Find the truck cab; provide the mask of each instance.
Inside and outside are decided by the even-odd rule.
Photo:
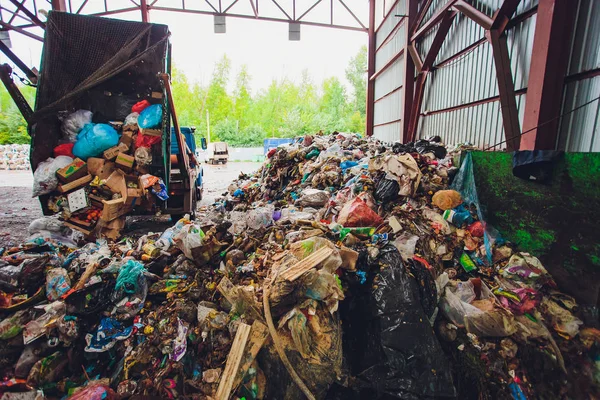
[[[221,163],[226,164],[229,156],[228,151],[228,146],[226,142],[212,142],[208,144],[206,156],[206,162],[210,164],[217,164]]]

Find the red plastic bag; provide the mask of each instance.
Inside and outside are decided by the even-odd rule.
[[[55,147],[53,151],[54,155],[54,157],[61,156],[67,156],[73,158],[75,158],[72,151],[74,146],[74,143],[64,143],[66,144],[61,144]]]
[[[467,229],[473,237],[483,237],[484,235],[484,228],[483,224],[479,221],[477,221],[467,227]]]
[[[383,219],[375,212],[360,198],[355,198],[355,199],[345,204],[339,214],[338,222],[345,227],[376,227],[383,223]]]
[[[141,133],[138,133],[136,138],[135,145],[136,148],[144,147],[151,148],[151,146],[161,141],[161,137],[159,136],[155,136],[145,135]]]
[[[143,101],[138,102],[132,106],[132,112],[136,112],[139,113],[149,106],[151,106],[150,105],[149,101],[145,100],[141,100]]]

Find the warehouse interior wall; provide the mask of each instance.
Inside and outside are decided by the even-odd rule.
[[[370,55],[374,60],[369,72],[369,88],[372,92],[372,117],[367,132],[384,141],[406,141],[438,135],[447,143],[471,143],[483,149],[503,150],[509,147],[510,139],[516,137],[510,149],[523,148],[541,148],[588,152],[600,150],[599,131],[600,100],[572,111],[600,96],[600,3],[592,0],[487,0],[483,1],[437,0],[400,0],[396,1],[372,0],[374,15],[373,44]],[[497,71],[498,59],[485,25],[510,4],[517,5],[504,29],[508,58],[509,71]],[[563,45],[568,62],[563,71],[553,66],[557,52],[543,52],[549,41],[544,42],[544,31],[537,26],[539,9],[543,12],[542,23],[552,22],[553,30],[548,33],[553,47]],[[507,85],[515,111],[511,135],[506,134],[506,97]],[[534,83],[533,95],[527,107],[530,71],[533,57],[536,68],[547,69]],[[557,96],[545,87],[543,78],[548,81],[565,80],[554,88]],[[510,74],[501,94],[499,90],[499,77],[504,72]],[[431,63],[425,74],[418,74],[423,61]],[[556,35],[570,38],[562,45],[555,40]],[[421,30],[425,32],[410,44],[412,35]],[[546,15],[556,6],[555,15]],[[440,33],[440,27],[448,32],[444,35]],[[569,12],[561,13],[560,5]],[[423,82],[419,82],[419,75],[424,75]],[[447,21],[439,16],[446,13]]]

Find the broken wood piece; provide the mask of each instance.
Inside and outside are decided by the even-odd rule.
[[[233,388],[237,388],[242,381],[248,370],[255,359],[267,338],[269,336],[268,327],[264,324],[257,320],[252,323],[249,339],[241,361],[240,367],[234,380]]]
[[[89,264],[74,288],[75,291],[83,289],[90,278],[96,271],[98,267],[98,263],[91,263],[93,264]]]
[[[228,400],[232,392],[234,380],[236,377],[242,358],[245,347],[251,330],[251,326],[240,322],[231,349],[228,355],[225,368],[220,380],[220,381],[216,395],[216,400]]]
[[[238,297],[236,288],[233,284],[227,277],[223,277],[217,287],[217,289],[229,303],[233,306]]]
[[[286,270],[281,273],[280,276],[283,280],[293,281],[303,275],[304,273],[320,264],[325,260],[332,254],[334,250],[328,247],[323,247],[318,250]]]

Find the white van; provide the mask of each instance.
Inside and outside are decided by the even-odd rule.
[[[226,164],[228,160],[229,155],[228,154],[228,146],[226,142],[210,142],[206,152],[205,161],[210,164],[216,164],[221,163]]]

